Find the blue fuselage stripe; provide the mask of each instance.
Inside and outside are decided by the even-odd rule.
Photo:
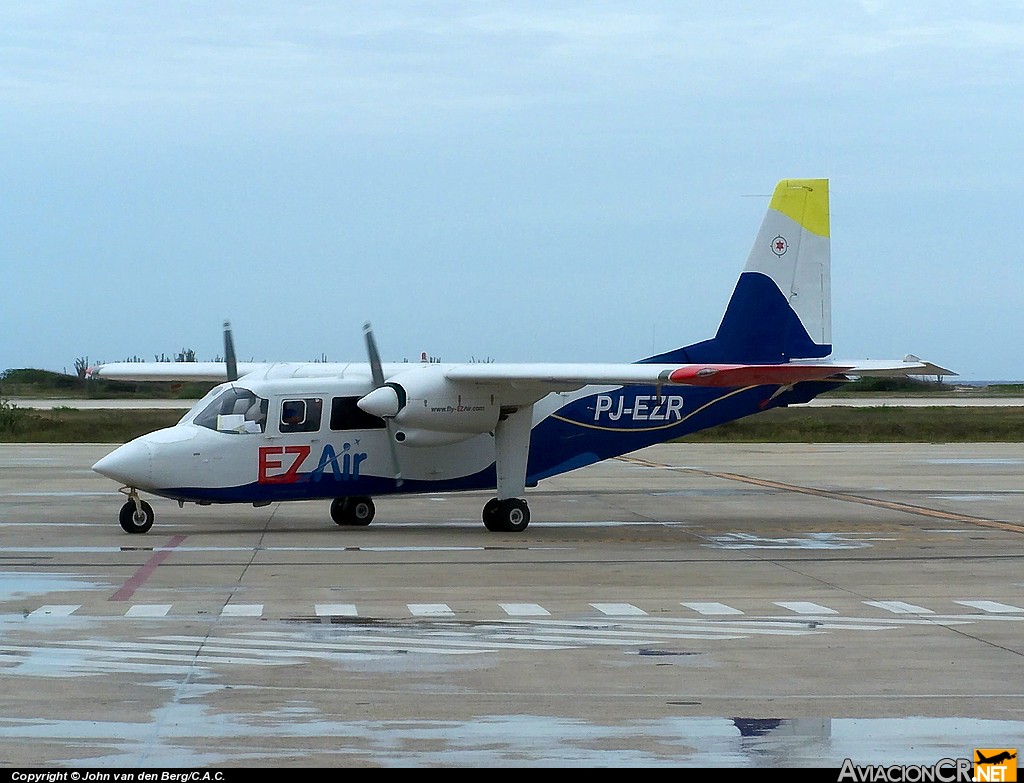
[[[532,430],[527,472],[527,485],[594,463],[776,407],[803,402],[841,384],[832,382],[797,383],[794,388],[779,395],[777,386],[763,386],[734,389],[710,389],[678,386],[652,387],[625,387],[576,399],[539,423]],[[216,502],[258,502],[360,496],[494,489],[497,483],[494,465],[466,476],[440,480],[405,479],[400,488],[392,477],[339,475],[325,470],[298,473],[290,483],[251,483],[240,486],[220,488],[184,487],[159,490],[154,493],[177,499]]]

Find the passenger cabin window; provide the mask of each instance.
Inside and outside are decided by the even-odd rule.
[[[313,432],[319,431],[322,411],[322,398],[304,398],[302,399],[287,399],[282,402],[280,426],[280,433]]]
[[[211,401],[207,407],[192,421],[197,425],[221,432],[233,434],[245,434],[260,433],[264,431],[269,404],[268,400],[260,398],[249,390],[237,387],[233,387],[226,390]]]
[[[357,406],[357,401],[361,398],[353,396],[354,397],[336,397],[332,399],[330,429],[335,431],[344,430],[362,430],[383,429],[387,426],[382,418],[366,413]]]

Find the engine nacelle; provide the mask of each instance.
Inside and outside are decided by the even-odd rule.
[[[446,432],[442,432],[420,429],[403,428],[396,431],[394,437],[396,443],[413,448],[424,448],[449,445],[476,437],[481,433]]]
[[[443,377],[441,367],[428,365],[401,373],[359,400],[358,406],[367,413],[384,418],[390,418],[398,428],[429,430],[434,432],[477,434],[494,431],[500,414],[500,405],[492,389],[475,384],[457,384]]]

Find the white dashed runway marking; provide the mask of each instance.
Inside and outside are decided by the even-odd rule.
[[[798,614],[811,615],[820,615],[839,614],[836,610],[812,602],[792,601],[775,601],[774,604]]]
[[[1024,608],[993,601],[985,600],[959,600],[955,603],[971,608],[975,608],[985,612],[996,613],[1024,613]]]
[[[762,601],[746,613],[720,602],[686,602],[678,615],[652,616],[634,603],[590,603],[595,615],[581,619],[570,606],[571,620],[555,617],[552,610],[535,603],[494,603],[492,619],[455,619],[456,611],[446,603],[406,604],[410,616],[384,621],[372,606],[363,607],[375,621],[331,623],[331,617],[359,617],[359,606],[347,603],[314,604],[315,617],[274,614],[274,618],[288,621],[269,630],[229,624],[221,634],[135,636],[133,641],[104,640],[88,633],[78,639],[37,643],[0,643],[0,675],[62,676],[133,671],[157,676],[180,675],[199,669],[213,673],[220,667],[242,665],[272,666],[297,665],[316,659],[341,663],[357,658],[415,654],[465,656],[495,654],[508,650],[547,651],[610,645],[635,654],[711,642],[728,642],[756,636],[793,638],[834,633],[897,631],[923,624],[965,625],[977,623],[1024,622],[1024,612],[1015,606],[984,599],[961,599],[947,602],[975,610],[971,613],[948,614],[944,605],[937,610],[895,600],[858,602],[862,611],[845,612],[811,601]],[[105,612],[83,612],[80,605],[45,605],[24,616],[29,621],[75,617],[77,622],[118,619]],[[134,604],[125,610],[123,620],[175,620],[171,604]],[[265,604],[227,604],[220,616],[253,618],[265,615]],[[779,606],[791,614],[752,613]],[[485,610],[475,605],[466,615],[478,615]],[[890,613],[881,617],[864,606]]]
[[[167,604],[157,605],[136,604],[129,608],[125,615],[127,617],[165,617],[171,609],[171,605]]]
[[[900,601],[864,601],[865,604],[871,606],[896,614],[933,614],[932,610]]]
[[[80,605],[44,605],[33,611],[29,615],[30,618],[58,617],[67,617],[71,615],[80,608]]]
[[[221,615],[227,617],[260,617],[263,613],[263,604],[226,604],[222,610]]]
[[[743,612],[725,604],[716,602],[682,602],[682,605],[695,611],[703,615],[742,615]]]

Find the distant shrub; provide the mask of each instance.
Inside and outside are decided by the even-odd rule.
[[[865,392],[869,393],[878,392],[897,392],[928,393],[952,391],[954,387],[941,382],[923,380],[912,378],[865,377],[844,385],[841,391]]]
[[[12,403],[6,398],[0,395],[0,432],[9,433],[13,433],[17,430],[25,412]]]
[[[12,385],[29,385],[44,389],[73,389],[78,379],[74,376],[45,370],[25,368],[23,369],[9,369],[4,372],[0,380]]]

